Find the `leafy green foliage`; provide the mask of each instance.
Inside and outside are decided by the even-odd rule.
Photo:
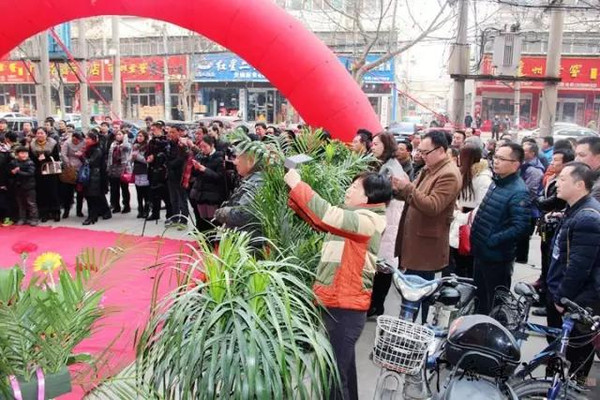
[[[170,298],[166,299],[151,320],[139,340],[137,369],[143,376],[138,382],[148,381],[159,396],[169,399],[312,399],[325,398],[331,386],[337,377],[335,363],[329,342],[324,333],[318,309],[314,304],[312,289],[296,277],[309,273],[298,266],[297,260],[275,256],[271,260],[258,259],[254,256],[248,233],[233,231],[223,231],[217,253],[205,238],[199,237],[201,263],[192,263],[193,268],[201,268],[207,282],[193,280],[196,286],[189,290],[175,290]]]
[[[240,151],[261,155],[269,160],[264,170],[264,185],[255,196],[251,211],[260,221],[263,234],[280,253],[269,250],[264,254],[268,259],[270,255],[291,257],[300,261],[303,270],[316,271],[323,235],[315,231],[297,216],[287,205],[289,190],[283,180],[285,172],[283,165],[285,158],[297,154],[307,154],[314,160],[301,166],[300,171],[303,181],[307,182],[317,193],[332,204],[339,204],[343,202],[345,191],[350,184],[353,177],[369,168],[374,159],[370,156],[358,155],[349,150],[344,143],[337,141],[327,142],[323,140],[321,130],[306,130],[293,141],[287,140],[286,136],[270,137],[264,142],[251,141],[242,133],[237,133],[230,137],[231,142],[236,142]],[[310,275],[302,275],[301,278],[308,284],[312,283]]]
[[[78,260],[85,260],[85,265],[94,265],[94,269],[78,269],[73,275],[62,266],[58,271],[58,280],[44,274],[32,276],[29,282],[25,282],[23,270],[18,266],[8,269],[0,269],[0,393],[5,394],[10,393],[7,376],[14,375],[29,381],[35,376],[36,368],[41,367],[45,375],[57,373],[66,366],[76,363],[84,363],[92,366],[99,360],[87,354],[77,354],[72,351],[84,339],[90,336],[93,325],[103,316],[105,311],[100,306],[104,290],[94,290],[93,281],[101,276],[125,251],[121,248],[111,248],[98,251],[91,249],[85,250],[78,256]],[[92,274],[90,270],[99,271]]]

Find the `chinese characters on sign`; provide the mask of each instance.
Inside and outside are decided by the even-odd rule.
[[[160,82],[164,80],[163,57],[132,57],[121,59],[121,72],[123,81],[140,82]],[[30,83],[34,82],[22,61],[0,61],[0,83]],[[88,78],[92,83],[99,82],[111,82],[114,68],[113,59],[96,59],[88,61]],[[79,83],[77,76],[79,72],[76,64],[61,63],[50,63],[50,70],[51,76],[58,77],[58,72],[66,83]],[[169,56],[168,61],[168,69],[171,80],[185,79],[187,69],[186,56]],[[28,63],[30,70],[34,71],[34,65]]]
[[[252,66],[242,59],[235,55],[230,53],[218,53],[214,54],[205,54],[194,56],[192,60],[192,65],[195,81],[206,82],[233,81],[247,81],[266,82],[267,80],[264,76]],[[394,64],[392,59],[370,71],[365,75],[364,80],[367,83],[375,83],[379,82],[390,83],[394,82]],[[343,56],[339,56],[340,62],[350,71],[351,59]],[[377,59],[377,56],[367,56],[367,62],[371,62]]]
[[[561,60],[560,76],[562,81],[558,85],[562,87],[587,88],[593,88],[600,87],[600,79],[598,79],[598,71],[600,68],[600,57],[589,58],[563,57]],[[518,76],[525,76],[540,77],[546,75],[546,61],[545,57],[522,57],[519,65]],[[493,73],[493,67],[490,58],[485,58],[482,64],[482,73],[487,74]],[[523,82],[523,86],[536,87],[543,87],[543,82]]]

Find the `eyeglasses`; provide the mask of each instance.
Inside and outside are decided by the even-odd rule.
[[[422,156],[426,156],[433,152],[434,151],[440,148],[441,147],[436,147],[431,150],[427,151],[426,151],[417,148],[417,152],[421,154]]]
[[[517,162],[517,160],[510,159],[506,158],[496,155],[494,155],[493,158],[494,161],[500,161],[513,162]]]

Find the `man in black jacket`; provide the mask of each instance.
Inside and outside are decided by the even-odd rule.
[[[557,196],[567,202],[568,206],[553,242],[552,259],[547,279],[548,291],[547,302],[548,326],[561,328],[562,322],[561,315],[564,311],[560,300],[565,297],[583,307],[590,307],[595,315],[600,314],[600,203],[590,195],[593,183],[593,172],[590,167],[581,162],[572,162],[565,165],[558,179],[557,186]],[[593,346],[590,342],[589,330],[577,323],[572,331],[567,352],[567,359],[571,361],[570,373],[577,371],[576,375],[581,383],[585,380],[593,362]]]
[[[487,315],[491,310],[495,289],[500,286],[510,288],[517,242],[527,237],[530,223],[530,205],[529,192],[524,182],[520,177],[518,171],[524,159],[524,153],[522,147],[514,143],[508,143],[498,148],[494,156],[494,181],[490,186],[475,216],[471,230],[471,247],[474,258],[474,276],[479,302],[478,313]]]
[[[169,127],[169,145],[166,157],[168,172],[167,179],[173,217],[165,224],[177,224],[179,229],[187,224],[188,210],[187,192],[182,185],[182,177],[188,158],[189,150],[187,146],[187,139],[183,137],[185,130],[180,124]]]
[[[150,186],[150,194],[152,205],[151,215],[146,220],[156,220],[160,219],[161,200],[165,203],[166,209],[166,219],[170,218],[172,214],[171,202],[167,185],[167,154],[169,147],[169,142],[165,136],[162,123],[158,121],[151,125],[152,138],[149,142],[146,158],[148,165],[148,175]]]

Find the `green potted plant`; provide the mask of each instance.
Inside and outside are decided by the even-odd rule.
[[[148,383],[160,398],[177,399],[211,399],[216,398],[313,399],[324,398],[337,378],[334,359],[328,340],[323,331],[318,309],[314,304],[311,288],[290,272],[299,269],[297,260],[282,257],[271,260],[257,259],[250,245],[250,237],[246,232],[222,231],[218,250],[214,249],[206,238],[200,234],[197,238],[199,249],[191,259],[189,281],[184,290],[177,290],[159,306],[139,340],[137,367],[143,381]],[[191,278],[200,272],[203,279]]]
[[[35,259],[29,282],[25,278],[25,267],[27,256],[22,256],[20,263],[9,269],[0,269],[0,399],[21,399],[25,400],[42,398],[49,399],[71,391],[71,378],[67,367],[75,363],[93,363],[92,357],[87,354],[74,354],[74,347],[91,334],[92,327],[102,316],[104,311],[100,306],[103,290],[92,290],[90,283],[90,270],[79,269],[73,274],[68,271],[60,255],[56,253],[48,252],[42,254]]]

